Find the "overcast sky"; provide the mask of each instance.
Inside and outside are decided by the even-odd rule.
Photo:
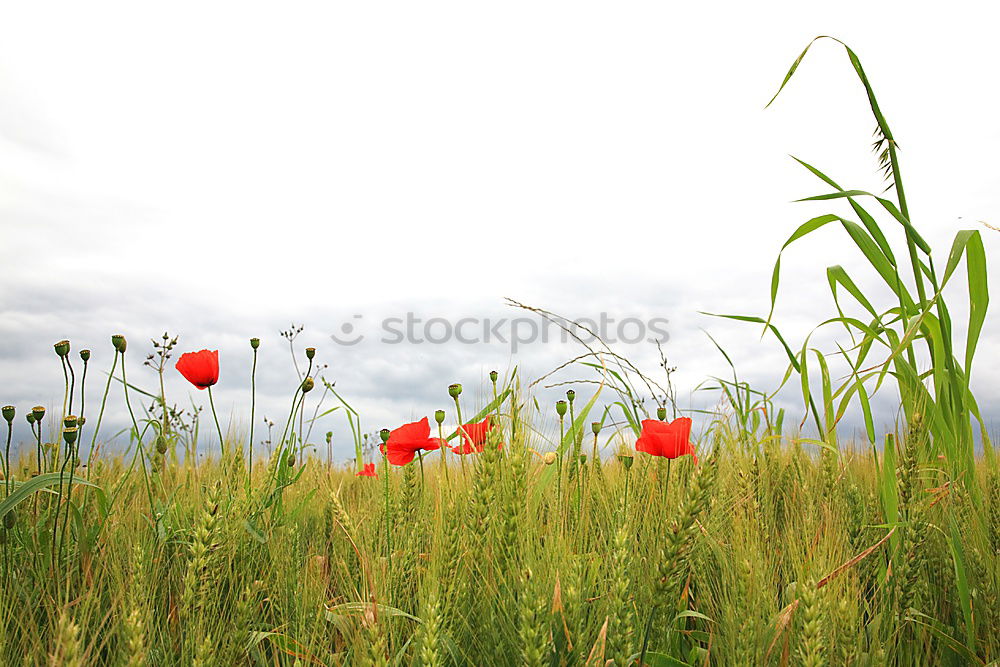
[[[62,374],[51,344],[63,337],[95,351],[87,401],[97,401],[111,357],[110,334],[129,336],[131,376],[139,386],[152,386],[154,376],[141,366],[151,336],[178,334],[182,351],[218,347],[223,362],[217,400],[222,416],[246,424],[251,335],[262,338],[258,412],[281,422],[297,382],[282,331],[293,321],[306,327],[295,346],[315,345],[328,377],[361,412],[368,430],[417,418],[447,404],[446,386],[459,380],[470,388],[470,408],[486,390],[486,372],[519,366],[529,381],[579,352],[573,344],[528,343],[513,355],[508,343],[381,343],[381,320],[393,317],[527,317],[503,304],[506,296],[574,317],[664,318],[682,406],[713,406],[718,395],[691,394],[699,382],[729,370],[704,330],[723,344],[744,377],[765,390],[778,385],[787,365],[779,346],[756,329],[706,317],[698,311],[766,314],[772,262],[785,238],[809,216],[849,210],[838,202],[790,203],[829,189],[788,158],[791,153],[821,168],[845,187],[876,191],[885,188],[869,148],[874,124],[862,90],[840,46],[819,42],[774,107],[762,109],[801,50],[815,34],[836,34],[858,52],[897,138],[913,221],[943,260],[958,229],[981,228],[988,258],[998,257],[1000,234],[978,223],[1000,221],[996,18],[978,2],[925,10],[912,3],[838,3],[836,12],[812,3],[555,3],[534,1],[494,3],[4,3],[0,20],[0,401],[24,408],[61,402]],[[889,301],[841,230],[832,228],[794,245],[786,256],[776,322],[797,345],[816,323],[834,314],[824,267],[840,263],[887,308]],[[972,382],[992,420],[1000,409],[1000,324],[990,313]],[[655,375],[657,350],[646,342],[618,348]],[[171,369],[167,390],[174,402],[205,401]],[[335,430],[338,455],[351,455],[346,422],[336,413],[318,428]],[[879,402],[881,424],[893,421],[895,398],[886,392]],[[346,323],[366,339],[358,345],[335,344]],[[958,318],[964,293],[961,277],[949,294]],[[794,393],[783,400],[795,422],[802,412]],[[125,423],[117,394],[110,423]],[[995,265],[990,288],[1000,294]]]

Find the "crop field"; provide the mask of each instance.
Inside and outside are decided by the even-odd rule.
[[[187,351],[167,333],[150,346],[117,334],[90,350],[64,339],[51,348],[65,380],[59,407],[3,406],[0,438],[5,438],[0,501],[0,665],[649,665],[996,665],[1000,659],[1000,468],[971,384],[976,352],[989,303],[984,227],[957,232],[950,247],[934,251],[911,222],[894,138],[856,53],[838,42],[863,89],[875,123],[875,154],[888,186],[879,194],[843,188],[818,167],[799,161],[823,191],[807,199],[831,207],[776,242],[786,254],[806,235],[846,233],[879,289],[833,265],[816,296],[831,300],[831,317],[815,327],[841,336],[835,349],[785,338],[774,315],[782,284],[780,257],[771,269],[770,315],[718,314],[779,346],[788,360],[780,386],[762,390],[733,375],[705,380],[719,407],[708,412],[678,403],[667,359],[653,376],[601,342],[580,341],[581,354],[540,379],[491,372],[486,386],[466,388],[442,377],[439,410],[412,422],[375,425],[351,406],[349,389],[328,382],[312,348],[298,349],[294,329],[283,333],[293,352],[298,381],[287,389],[287,414],[262,428],[256,402],[258,357],[270,349],[249,338],[248,431],[224,427],[211,392],[221,382],[218,350]],[[351,431],[355,456],[345,461],[328,456],[319,423],[331,414]],[[164,391],[164,375],[178,373],[190,382],[204,409],[180,411]],[[893,395],[898,414],[873,414],[874,393]],[[115,439],[107,424],[111,409],[128,415],[129,427]],[[549,311],[511,302],[567,330],[568,321]],[[153,370],[159,386],[135,385],[138,364]],[[794,417],[779,406],[778,391],[801,402]],[[14,441],[14,423],[30,425],[31,440]],[[792,65],[778,92],[789,85],[808,49]],[[849,412],[860,426],[850,436],[843,423]],[[585,379],[557,383],[567,368]],[[555,385],[566,398],[539,399]]]

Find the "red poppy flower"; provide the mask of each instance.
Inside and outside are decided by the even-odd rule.
[[[205,389],[217,383],[219,376],[219,369],[218,350],[200,350],[202,351],[184,353],[177,361],[175,367],[185,378],[199,389]]]
[[[372,477],[377,478],[378,476],[375,470],[375,463],[368,463],[364,465],[362,470],[356,473],[356,476],[361,477]]]
[[[394,465],[401,466],[408,464],[414,459],[418,450],[434,450],[440,447],[439,438],[430,438],[430,426],[426,416],[421,421],[406,424],[391,431],[384,450],[389,462]]]
[[[490,417],[488,415],[482,422],[465,424],[459,432],[462,440],[462,444],[451,448],[455,454],[463,455],[482,452],[489,435],[495,425],[491,423]]]
[[[648,453],[652,455],[671,459],[690,454],[697,465],[697,457],[690,439],[692,420],[687,417],[680,417],[669,423],[656,420],[643,420],[641,434],[636,443],[636,450]]]

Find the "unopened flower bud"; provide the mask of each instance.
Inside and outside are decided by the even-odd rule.
[[[82,361],[86,363],[90,360],[91,356],[91,351],[88,349],[82,349],[79,354]]]
[[[79,417],[77,422],[77,426],[80,427],[84,426],[86,422],[86,418],[82,416],[80,417]]]
[[[380,429],[379,435],[383,443],[387,443],[389,439],[391,431],[386,428]]]
[[[329,445],[332,441],[333,433],[332,431],[328,431],[326,434],[326,443]]]
[[[70,350],[70,344],[68,340],[62,340],[54,344],[54,349],[56,353],[59,357],[66,357]]]
[[[665,407],[658,407],[656,410],[656,415],[658,420],[665,421],[667,415],[667,411]]]
[[[315,356],[316,351],[315,348],[310,347],[305,349],[305,353],[308,360],[312,360]]]
[[[449,396],[453,398],[457,398],[461,395],[462,391],[462,385],[457,383],[449,386],[448,389]]]
[[[306,377],[302,383],[301,388],[303,393],[307,393],[313,389],[315,385],[315,383],[312,377]]]
[[[167,449],[167,441],[165,437],[161,435],[158,435],[155,442],[155,448],[158,453],[162,455],[166,453]]]
[[[555,463],[557,459],[556,453],[550,451],[543,454],[543,462],[547,465],[551,465]]]
[[[32,408],[32,415],[36,422],[40,422],[44,417],[46,411],[43,406],[36,406]]]
[[[296,458],[294,453],[289,453],[286,459],[286,463],[288,467],[294,467]]]
[[[14,508],[5,514],[3,518],[3,524],[5,528],[9,530],[15,526],[17,517]]]
[[[595,436],[599,434],[602,428],[602,423],[596,421],[591,423],[592,431]]]
[[[587,459],[587,455],[583,454],[582,453],[579,457],[579,461],[581,465],[586,465]]]
[[[567,402],[564,400],[558,400],[556,403],[556,411],[558,416],[562,417],[566,414],[567,410]]]
[[[250,344],[252,348],[252,349],[257,350],[259,347],[260,343],[260,339],[256,337],[254,337],[250,339]]]
[[[435,411],[434,417],[437,424],[440,425],[444,422],[446,415],[444,410],[439,410]]]
[[[496,370],[492,370],[489,374],[490,381],[495,385],[498,379],[498,373]]]
[[[8,405],[2,407],[2,415],[5,420],[10,424],[13,420],[16,414],[16,407]]]
[[[126,351],[127,343],[124,335],[118,334],[112,336],[111,340],[114,348],[118,352],[123,353]]]
[[[566,393],[567,399],[570,404],[574,403],[575,397],[575,391],[571,389],[569,389]]]

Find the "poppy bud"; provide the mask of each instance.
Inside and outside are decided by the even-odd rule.
[[[250,344],[252,348],[252,349],[257,350],[259,347],[260,343],[260,339],[256,337],[252,337],[254,338],[250,338]]]
[[[16,414],[16,407],[8,405],[2,408],[2,415],[5,420],[10,424],[13,420]]]
[[[617,459],[622,463],[626,470],[630,469],[634,461],[634,457],[630,455],[618,455]]]
[[[69,415],[64,418],[63,423],[64,428],[76,428],[77,426],[78,418],[73,415]]]
[[[86,418],[82,416],[80,417],[79,417],[77,422],[77,426],[80,427],[84,426],[86,422]]]
[[[12,509],[5,514],[3,518],[3,524],[5,528],[9,530],[9,529],[13,528],[16,523],[16,515],[15,510]]]
[[[167,440],[162,435],[158,435],[155,444],[155,448],[158,453],[162,455],[166,453],[167,449]]]
[[[555,452],[546,452],[543,456],[543,462],[547,465],[551,465],[556,462],[557,456]]]
[[[564,400],[558,400],[556,403],[556,410],[557,414],[561,417],[565,415],[567,411],[567,402]]]
[[[383,443],[387,443],[389,439],[391,431],[388,428],[382,428],[379,433],[381,439]]]
[[[489,377],[492,383],[494,384],[497,382],[498,378],[498,373],[495,369],[489,372]]]
[[[301,386],[302,392],[307,393],[313,389],[315,385],[315,383],[312,377],[306,377]]]
[[[436,410],[434,415],[436,423],[439,425],[443,424],[446,415],[444,410]]]
[[[312,360],[315,356],[315,352],[316,352],[315,348],[310,347],[305,349],[305,353],[308,360]]]
[[[84,349],[79,352],[82,362],[88,362],[91,357],[91,351],[88,349]]]
[[[289,453],[286,459],[286,463],[288,467],[294,467],[295,461],[295,454],[293,453]]]
[[[59,357],[66,357],[70,350],[70,344],[68,340],[63,340],[54,344],[54,349],[56,353]]]
[[[602,426],[601,422],[595,422],[597,421],[593,422],[592,423],[592,431],[595,436],[599,434],[602,428]]]
[[[566,391],[566,395],[569,403],[571,404],[574,402],[575,398],[575,391],[571,389]]]
[[[45,408],[42,406],[36,406],[32,408],[32,415],[36,422],[41,422],[45,414]]]
[[[658,407],[656,410],[656,415],[658,420],[665,421],[667,415],[667,411],[665,407]]]
[[[123,353],[126,351],[127,343],[124,335],[116,334],[111,337],[113,346],[117,352]]]
[[[328,431],[326,434],[326,443],[329,445],[332,441],[333,433],[332,431]]]
[[[586,465],[587,459],[587,455],[583,454],[582,453],[579,457],[580,464],[582,465]]]
[[[457,383],[449,386],[448,389],[449,396],[453,398],[457,398],[461,395],[462,391],[462,385]]]
[[[63,436],[65,441],[68,445],[72,445],[76,441],[78,432],[77,427],[68,428],[63,430]]]

